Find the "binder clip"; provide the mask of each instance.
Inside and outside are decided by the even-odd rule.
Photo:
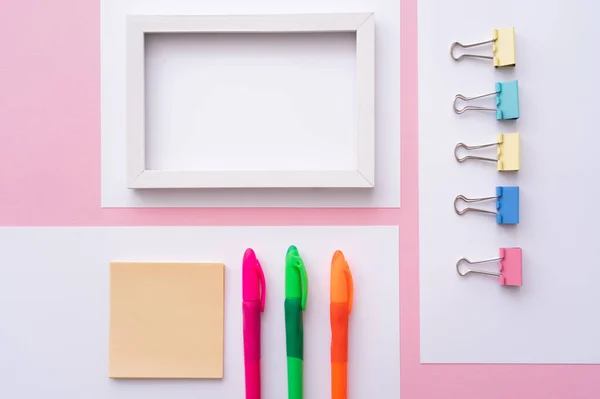
[[[478,261],[471,261],[466,258],[461,258],[456,265],[456,270],[460,276],[464,276],[470,273],[474,273],[492,276],[496,276],[500,277],[500,285],[507,286],[522,286],[522,249],[517,247],[513,248],[499,248],[499,257],[495,258]],[[461,267],[463,262],[471,265],[485,263],[495,261],[499,261],[499,271],[497,272],[477,269],[472,269],[467,266]]]
[[[504,120],[519,119],[518,80],[506,82],[496,82],[494,92],[473,97],[467,97],[461,94],[457,94],[454,99],[453,106],[454,113],[461,114],[470,110],[496,111],[496,120]],[[472,106],[468,105],[461,108],[457,108],[457,100],[461,100],[466,102],[494,95],[496,96],[496,108],[480,106]]]
[[[450,50],[451,57],[455,60],[458,61],[463,58],[469,58],[488,59],[492,60],[495,67],[515,66],[516,64],[515,38],[514,27],[508,27],[510,28],[496,29],[492,30],[492,39],[490,40],[465,45],[458,42],[452,43]],[[454,54],[455,47],[468,48],[484,45],[492,43],[492,52],[493,56],[489,56],[473,54],[462,54],[457,57]]]
[[[519,224],[519,186],[498,186],[496,189],[496,196],[476,198],[468,198],[462,195],[458,195],[455,199],[454,204],[455,211],[458,215],[462,215],[469,211],[478,212],[495,215],[497,224]],[[457,204],[459,200],[468,203],[473,203],[487,200],[496,200],[496,211],[492,211],[478,208],[467,207],[459,211]]]
[[[497,141],[498,142],[473,146],[468,146],[463,143],[458,143],[455,147],[454,153],[456,160],[460,163],[470,159],[486,161],[497,162],[497,171],[518,171],[520,166],[520,137],[519,133],[511,133],[507,134],[499,134]],[[466,150],[476,150],[493,146],[497,146],[497,158],[489,158],[469,155],[460,158],[457,153],[459,148],[463,148]]]

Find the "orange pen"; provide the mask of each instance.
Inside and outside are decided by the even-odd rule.
[[[353,279],[348,265],[342,252],[338,250],[333,255],[331,267],[330,296],[330,316],[332,336],[331,347],[331,370],[332,392],[332,399],[347,399],[347,381],[348,341],[349,316],[352,310],[353,300]]]

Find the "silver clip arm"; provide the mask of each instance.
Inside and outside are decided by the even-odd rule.
[[[500,197],[496,196],[488,197],[475,198],[471,199],[466,197],[462,195],[458,195],[454,201],[454,207],[455,211],[458,215],[462,215],[467,212],[471,211],[484,213],[496,215],[498,212],[477,208],[469,207],[459,210],[457,205],[458,201],[463,201],[467,203],[481,202],[482,201],[497,199]]]
[[[467,97],[461,94],[457,94],[454,99],[453,105],[453,109],[455,113],[460,114],[470,110],[494,111],[498,110],[495,108],[480,106],[476,106],[468,105],[461,108],[457,108],[457,100],[461,100],[466,102],[486,97],[498,94],[495,92],[490,93],[473,97]]]
[[[463,268],[460,266],[463,262],[471,265],[491,262],[500,260],[503,258],[499,257],[498,258],[494,258],[478,261],[471,261],[466,258],[462,258],[458,261],[456,265],[456,269],[459,275],[464,276],[470,273],[474,273],[493,276],[501,276],[501,272],[495,272],[484,270],[476,269],[472,269],[467,266]]]
[[[463,157],[462,158],[458,156],[458,151],[461,147],[468,151],[473,150],[481,149],[485,148],[499,145],[499,143],[492,143],[474,146],[468,146],[463,143],[458,143],[455,147],[454,151],[455,159],[460,163],[470,159],[487,161],[496,162],[499,160],[498,159],[475,156],[468,155]]]
[[[473,54],[464,53],[457,57],[454,54],[454,50],[456,47],[460,47],[464,49],[483,45],[487,44],[494,43],[496,39],[492,39],[476,43],[470,44],[464,44],[457,42],[452,43],[450,50],[451,57],[455,60],[458,61],[465,58],[492,59],[493,59],[493,56],[488,56]]]

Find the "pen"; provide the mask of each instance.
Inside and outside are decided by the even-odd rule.
[[[332,335],[331,348],[331,369],[332,399],[347,399],[347,385],[348,339],[349,316],[352,310],[353,302],[353,279],[347,262],[342,252],[338,250],[333,255],[331,266],[330,289],[330,318]]]
[[[260,313],[264,311],[266,295],[266,286],[264,274],[261,266],[253,250],[249,248],[244,252],[242,273],[243,321],[244,355],[245,375],[246,399],[260,399],[261,395],[261,377],[260,368],[261,346],[261,317]]]
[[[302,399],[303,395],[303,327],[302,312],[305,310],[308,291],[308,283],[306,271],[304,263],[295,246],[289,246],[286,256],[285,287],[285,315],[286,337],[288,380],[288,399]]]

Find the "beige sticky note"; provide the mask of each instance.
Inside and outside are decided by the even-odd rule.
[[[110,264],[110,327],[109,350],[109,378],[223,378],[224,280],[224,265],[212,263],[148,263],[114,262]]]

